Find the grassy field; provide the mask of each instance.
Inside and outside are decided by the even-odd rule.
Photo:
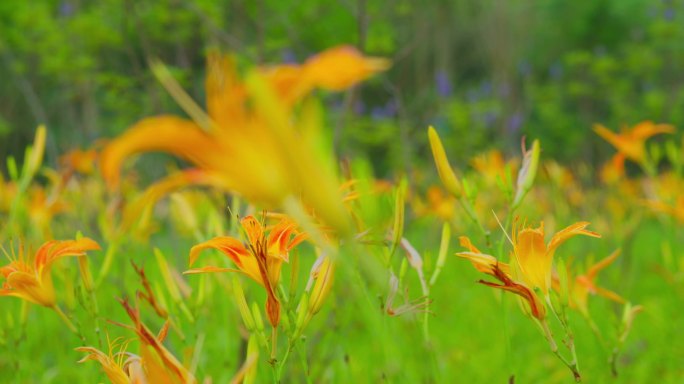
[[[152,63],[154,74],[190,118],[161,116],[144,119],[119,136],[91,150],[69,152],[54,168],[42,160],[49,128],[40,127],[21,164],[9,157],[6,179],[0,180],[3,254],[0,327],[0,382],[30,383],[97,382],[241,382],[456,382],[563,383],[575,380],[590,383],[677,383],[684,380],[684,336],[678,331],[684,319],[683,154],[679,132],[669,125],[644,122],[619,133],[597,126],[593,130],[615,147],[616,156],[602,167],[579,161],[563,167],[541,142],[529,137],[516,157],[491,150],[465,163],[449,163],[442,144],[453,132],[424,127],[431,147],[426,166],[383,179],[374,177],[372,162],[361,157],[338,159],[334,154],[324,107],[311,93],[316,89],[338,93],[388,69],[388,60],[364,56],[350,46],[323,51],[300,65],[237,72],[227,56],[209,56],[206,109],[192,102],[162,63]],[[134,165],[130,159],[146,152],[165,152],[182,160],[163,157],[156,182],[136,174],[147,156]]]

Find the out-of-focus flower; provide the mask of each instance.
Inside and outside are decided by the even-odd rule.
[[[111,187],[118,186],[120,170],[125,159],[136,153],[155,151],[167,152],[183,158],[196,166],[187,177],[176,177],[176,185],[205,184],[243,195],[250,201],[269,207],[280,207],[288,197],[299,197],[325,223],[342,232],[349,230],[349,224],[338,194],[338,183],[328,165],[332,166],[332,159],[325,158],[312,146],[320,134],[319,120],[310,108],[302,109],[302,120],[293,118],[293,106],[316,88],[337,91],[351,86],[388,67],[389,61],[382,59],[365,57],[351,47],[336,47],[323,52],[309,59],[303,65],[286,65],[264,68],[249,73],[244,84],[238,76],[234,62],[230,57],[214,54],[209,56],[206,86],[208,117],[200,111],[193,114],[194,121],[174,116],[160,116],[143,119],[106,146],[101,157],[102,172]],[[161,194],[169,191],[160,189]]]
[[[666,124],[656,124],[651,121],[644,121],[631,128],[623,127],[620,133],[616,133],[599,124],[594,124],[594,131],[612,145],[627,158],[637,163],[642,163],[646,160],[645,141],[649,138],[657,134],[666,133],[672,133],[676,130],[673,126]]]
[[[657,212],[664,213],[673,217],[679,222],[684,224],[684,195],[679,195],[673,204],[668,204],[661,201],[648,201],[646,204],[653,210]]]
[[[575,206],[582,206],[585,200],[585,197],[582,189],[575,176],[571,170],[555,161],[551,160],[549,161],[545,161],[542,165],[545,174],[553,184],[557,186],[563,193],[566,200],[571,204]]]
[[[59,259],[68,256],[83,257],[87,251],[100,249],[99,245],[94,241],[88,238],[82,238],[78,240],[50,241],[44,243],[32,257],[28,258],[24,255],[24,250],[20,248],[18,257],[12,259],[9,264],[0,268],[0,274],[4,279],[0,292],[0,296],[14,296],[33,303],[52,308],[56,306],[55,290],[52,279],[51,268],[54,262]]]
[[[600,174],[601,181],[605,184],[613,184],[624,178],[625,174],[625,155],[621,153],[618,153],[603,165],[601,169]]]
[[[475,169],[484,179],[488,185],[496,185],[498,178],[505,182],[508,178],[506,172],[512,173],[514,161],[506,162],[500,150],[493,149],[478,155],[471,159],[470,163]],[[511,174],[511,180],[514,175]]]
[[[13,201],[17,191],[16,183],[9,181],[4,181],[2,174],[0,172],[0,212],[9,212]]]
[[[53,194],[53,196],[48,196],[48,195],[43,187],[35,185],[30,188],[28,192],[29,197],[28,206],[28,213],[32,224],[42,232],[43,236],[49,238],[51,233],[50,229],[50,225],[54,216],[60,213],[67,211],[68,205],[57,196]]]
[[[187,270],[186,274],[230,271],[243,273],[264,287],[267,294],[266,310],[271,324],[275,327],[279,323],[280,315],[280,304],[276,294],[277,285],[280,279],[282,263],[289,261],[289,251],[294,247],[306,239],[307,235],[298,231],[295,223],[287,218],[283,218],[273,227],[266,227],[253,216],[248,216],[240,221],[249,241],[244,245],[239,239],[231,237],[217,237],[192,247],[190,254],[190,266],[194,264],[202,250],[209,249],[216,249],[225,254],[235,265],[238,269],[210,266]]]
[[[442,188],[435,186],[428,187],[425,197],[425,202],[419,201],[419,212],[426,214],[432,214],[445,221],[452,221],[456,205],[456,200],[451,196],[445,194]]]
[[[66,153],[60,157],[59,162],[68,174],[75,172],[85,175],[90,175],[95,171],[95,167],[98,155],[96,149],[90,149],[82,150],[77,148]]]
[[[596,285],[595,281],[599,272],[610,265],[620,254],[620,250],[616,250],[612,254],[593,265],[583,274],[576,277],[571,287],[571,304],[575,305],[582,313],[588,314],[588,298],[589,294],[594,295],[598,294],[609,299],[623,304],[626,301],[616,293]]]

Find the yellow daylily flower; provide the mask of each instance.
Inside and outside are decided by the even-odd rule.
[[[196,166],[191,177],[185,177],[185,184],[209,184],[224,190],[241,194],[251,201],[269,207],[281,207],[286,199],[293,196],[300,197],[306,206],[313,210],[315,215],[339,231],[346,232],[349,228],[348,218],[340,201],[337,181],[332,171],[323,165],[333,163],[332,159],[320,159],[312,146],[312,138],[306,135],[318,134],[320,128],[305,126],[318,123],[317,119],[296,119],[293,110],[294,105],[316,88],[335,91],[349,87],[388,67],[390,62],[382,59],[364,57],[352,47],[337,47],[323,52],[311,58],[301,65],[287,65],[265,68],[250,72],[244,83],[239,77],[233,61],[230,57],[213,54],[208,57],[208,72],[206,81],[207,107],[208,116],[194,121],[174,116],[160,116],[143,119],[104,148],[101,157],[102,172],[110,187],[118,187],[121,168],[125,159],[135,154],[154,151],[167,152],[182,158]],[[163,187],[157,193],[167,192]]]
[[[54,262],[61,258],[68,256],[83,257],[89,250],[99,250],[100,246],[94,241],[88,238],[82,238],[78,240],[50,241],[43,244],[32,258],[26,259],[21,247],[19,257],[13,260],[7,265],[0,268],[0,275],[5,279],[0,290],[0,296],[14,296],[33,303],[52,308],[56,308],[56,297],[51,272],[51,268]]]
[[[275,327],[280,321],[280,304],[276,294],[276,288],[280,278],[282,263],[289,261],[289,251],[307,238],[306,234],[298,231],[295,223],[287,218],[283,218],[272,228],[265,227],[254,216],[247,216],[240,221],[247,236],[248,244],[243,244],[241,240],[231,237],[217,237],[192,247],[190,254],[190,266],[194,264],[202,250],[209,249],[216,249],[225,254],[235,265],[238,269],[210,266],[188,270],[184,273],[189,274],[215,272],[241,272],[264,287],[267,294],[266,310],[271,324]]]
[[[481,253],[472,243],[468,237],[460,236],[460,245],[468,249],[468,252],[460,252],[455,255],[468,259],[477,270],[493,277],[499,280],[500,284],[482,280],[478,283],[513,293],[519,296],[528,305],[525,309],[529,315],[540,321],[544,320],[546,316],[546,307],[531,287],[525,283],[514,279],[510,272],[510,265],[499,261],[494,257],[490,255]]]
[[[539,288],[544,295],[548,294],[549,287],[551,286],[553,257],[557,247],[570,238],[577,235],[584,235],[592,237],[601,237],[599,234],[585,229],[590,223],[586,222],[579,222],[569,226],[555,234],[546,245],[543,221],[538,228],[521,228],[515,225],[512,234],[513,252],[512,256],[513,270],[513,275],[519,278],[532,288]]]
[[[642,163],[646,160],[645,145],[645,141],[649,138],[657,134],[666,133],[672,133],[676,130],[673,126],[666,124],[656,124],[651,121],[644,121],[631,128],[623,127],[620,133],[616,133],[599,124],[594,124],[594,131],[600,136],[614,146],[618,151],[631,160],[638,163]]]

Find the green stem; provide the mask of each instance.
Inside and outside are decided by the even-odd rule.
[[[78,330],[73,323],[57,304],[54,304],[51,308],[57,313],[70,330],[76,334],[79,334]]]
[[[283,369],[289,357],[290,353],[294,346],[292,343],[290,343],[281,361],[277,362],[277,366],[276,377],[277,383],[280,383]]]
[[[572,343],[573,347],[573,361],[569,362],[560,352],[558,346],[555,341],[546,321],[541,321],[540,325],[549,344],[551,350],[572,372],[576,382],[581,382],[581,375],[578,368],[576,356],[574,352],[574,343]]]
[[[295,348],[302,364],[305,374],[307,384],[311,384],[312,383],[307,359],[306,358],[306,353],[295,345]]]

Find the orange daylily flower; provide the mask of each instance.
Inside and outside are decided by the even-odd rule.
[[[499,261],[491,255],[481,253],[471,242],[466,236],[460,236],[460,245],[470,250],[467,252],[460,252],[456,255],[468,259],[477,270],[496,278],[501,284],[480,280],[479,283],[495,288],[501,289],[515,294],[519,296],[528,304],[529,314],[538,320],[543,321],[546,315],[546,308],[544,304],[531,288],[524,283],[516,280],[510,275],[510,265]]]
[[[670,205],[661,201],[647,201],[646,203],[652,210],[670,215],[681,223],[684,223],[684,196],[679,195],[674,203]]]
[[[78,149],[73,149],[60,157],[59,160],[60,165],[66,170],[68,176],[75,172],[85,175],[88,175],[94,172],[98,155],[96,149],[88,149],[84,150]]]
[[[268,296],[266,304],[266,310],[271,324],[275,327],[279,323],[280,315],[280,304],[276,294],[276,288],[280,278],[282,263],[289,261],[289,251],[307,238],[306,234],[298,231],[295,223],[287,218],[283,218],[271,228],[265,227],[254,216],[247,216],[240,221],[247,236],[248,244],[244,244],[240,240],[232,237],[217,237],[192,247],[190,254],[190,266],[194,264],[202,250],[209,249],[216,249],[225,254],[235,265],[238,269],[210,266],[189,270],[183,273],[189,274],[213,272],[241,272],[264,287]]]
[[[594,124],[594,131],[600,136],[614,146],[618,151],[628,158],[638,163],[644,163],[646,154],[645,151],[645,141],[649,138],[657,134],[664,133],[672,133],[676,130],[673,126],[666,124],[656,124],[651,121],[645,121],[636,125],[630,129],[625,127],[622,128],[620,133],[616,133],[599,124]]]
[[[89,354],[78,362],[92,360],[98,361],[102,366],[105,373],[113,384],[145,384],[162,383],[175,384],[198,383],[193,374],[185,368],[177,358],[162,344],[167,334],[169,323],[166,323],[158,335],[154,335],[148,327],[142,322],[138,311],[130,306],[127,301],[121,301],[128,315],[134,323],[134,326],[121,325],[135,331],[140,341],[140,355],[136,355],[125,352],[126,344],[120,347],[121,351],[115,354],[112,353],[112,344],[110,344],[110,352],[106,354],[93,347],[81,347],[75,349]],[[124,362],[121,358],[122,355],[129,356]]]
[[[589,224],[588,222],[579,222],[569,226],[555,234],[547,245],[545,241],[543,221],[538,228],[524,228],[514,227],[512,235],[513,251],[512,255],[513,275],[519,278],[532,288],[539,288],[544,295],[548,295],[548,290],[551,284],[552,274],[552,263],[554,254],[558,246],[570,238],[577,235],[584,235],[592,237],[601,237],[599,234],[585,229]]]
[[[99,250],[100,246],[94,241],[88,238],[82,238],[78,240],[50,241],[43,244],[31,259],[26,259],[21,248],[19,257],[11,261],[8,265],[0,267],[0,274],[5,280],[0,291],[0,296],[15,296],[33,303],[52,308],[56,308],[56,297],[51,272],[52,264],[59,259],[68,256],[83,257],[89,250]]]
[[[488,185],[496,185],[498,178],[505,182],[508,179],[506,173],[509,173],[510,180],[514,180],[515,176],[514,171],[517,167],[516,166],[517,160],[515,159],[506,162],[501,151],[493,149],[480,154],[472,158],[470,162],[477,172],[478,174],[482,176]]]
[[[293,118],[293,106],[316,88],[335,91],[349,87],[388,67],[390,63],[383,59],[364,57],[352,47],[337,47],[323,52],[309,59],[302,65],[287,65],[265,68],[250,72],[244,83],[238,76],[235,64],[230,57],[214,54],[209,56],[206,86],[208,116],[202,116],[203,121],[194,121],[174,116],[160,116],[143,119],[104,148],[101,158],[102,173],[111,187],[118,187],[121,168],[125,159],[135,154],[154,151],[167,152],[182,158],[197,167],[182,185],[208,184],[223,190],[241,194],[251,201],[269,207],[280,207],[288,197],[297,196],[329,225],[343,232],[348,231],[348,220],[339,198],[338,183],[332,171],[322,165],[334,162],[329,159],[316,158],[317,153],[311,146],[314,138],[320,131],[316,114],[310,108],[302,110],[302,120]],[[156,192],[167,192],[164,187]],[[167,190],[173,185],[166,183]]]
[[[620,250],[617,250],[609,256],[598,262],[589,268],[585,274],[577,276],[574,281],[571,288],[571,303],[577,307],[583,313],[588,313],[588,294],[594,295],[598,294],[616,302],[625,303],[624,299],[614,292],[598,286],[594,283],[599,272],[611,264],[620,254]]]

